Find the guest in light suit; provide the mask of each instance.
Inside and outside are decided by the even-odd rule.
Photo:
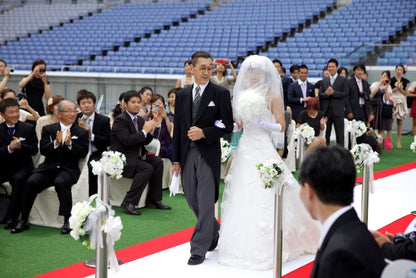
[[[221,155],[220,138],[233,131],[233,120],[230,96],[228,90],[209,82],[213,67],[212,57],[208,52],[198,51],[192,55],[192,62],[191,69],[194,75],[195,83],[177,93],[175,104],[175,111],[173,143],[173,164],[172,173],[177,176],[182,168],[182,183],[187,201],[197,218],[197,223],[190,242],[191,248],[191,256],[188,261],[189,266],[200,264],[204,261],[206,252],[214,250],[217,245],[218,239],[219,224],[214,215],[214,204],[218,200],[220,175],[220,159]]]
[[[348,278],[352,277],[373,278],[380,277],[386,263],[376,242],[364,223],[361,222],[351,204],[353,200],[353,192],[355,184],[356,171],[352,155],[348,150],[336,145],[328,147],[319,147],[310,152],[303,161],[300,167],[298,179],[301,186],[300,197],[304,205],[312,217],[322,223],[322,232],[312,272],[310,278]]]
[[[71,186],[77,182],[80,175],[79,160],[87,156],[89,143],[87,131],[74,124],[77,116],[76,104],[72,101],[66,100],[62,100],[58,105],[58,115],[61,122],[44,126],[42,130],[42,134],[40,144],[40,153],[45,156],[45,161],[36,168],[28,179],[22,206],[22,218],[12,230],[11,233],[19,233],[29,228],[28,221],[29,214],[38,193],[51,186],[54,186],[60,203],[59,214],[64,216],[64,223],[61,233],[66,235],[71,231],[68,220],[71,214],[72,202]]]
[[[8,180],[12,187],[12,193],[5,217],[5,229],[9,229],[13,228],[17,221],[22,200],[23,192],[26,182],[30,175],[34,167],[32,158],[38,151],[38,142],[33,125],[31,124],[19,121],[19,105],[17,99],[7,99],[0,102],[0,114],[5,121],[0,126],[0,184]]]
[[[327,118],[326,137],[326,144],[330,145],[330,137],[332,129],[332,124],[334,124],[337,144],[344,146],[344,115],[345,99],[349,94],[349,87],[347,79],[338,75],[337,71],[338,67],[338,61],[335,59],[330,59],[327,64],[330,75],[329,77],[324,77],[320,85],[319,98],[322,111]]]
[[[96,104],[96,96],[91,92],[84,89],[77,92],[77,102],[81,111],[77,116],[76,124],[88,131],[90,143],[89,146],[89,150],[90,154],[88,162],[89,178],[89,194],[90,196],[97,193],[97,175],[92,174],[92,167],[90,163],[92,160],[97,161],[101,159],[102,154],[110,145],[111,138],[110,119],[107,117],[95,112]]]
[[[315,96],[314,91],[314,85],[307,81],[308,73],[308,67],[303,64],[299,68],[299,79],[290,84],[288,90],[288,104],[292,110],[292,118],[298,123],[298,118],[301,112],[305,110],[307,101],[311,98]]]

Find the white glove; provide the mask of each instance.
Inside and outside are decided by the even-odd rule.
[[[276,132],[281,132],[282,129],[281,124],[277,123],[273,123],[268,121],[266,121],[260,118],[258,121],[258,125],[266,130]]]

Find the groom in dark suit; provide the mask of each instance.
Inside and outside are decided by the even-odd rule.
[[[138,115],[141,109],[142,98],[138,92],[131,90],[124,93],[124,102],[126,107],[126,111],[119,115],[114,121],[111,134],[111,149],[123,153],[126,157],[126,164],[122,176],[133,179],[132,184],[121,205],[129,215],[141,215],[141,213],[135,209],[148,182],[149,184],[149,191],[147,197],[149,203],[158,209],[171,210],[170,206],[162,204],[162,189],[163,161],[157,156],[149,155],[144,146],[149,144],[154,139],[152,134],[156,127],[155,123],[151,120],[146,121]]]
[[[0,184],[8,180],[12,187],[12,192],[9,205],[6,212],[5,219],[5,229],[10,229],[14,227],[18,218],[23,195],[23,191],[26,183],[34,167],[32,159],[32,156],[36,154],[38,150],[38,140],[36,136],[34,125],[19,121],[19,105],[16,99],[6,99],[0,103],[0,114],[5,121],[0,126]]]
[[[214,205],[218,199],[220,175],[220,158],[221,154],[220,139],[224,134],[232,132],[233,124],[230,96],[229,91],[208,81],[212,73],[213,61],[212,57],[208,52],[198,51],[192,55],[192,63],[191,68],[195,80],[194,84],[178,92],[175,103],[175,123],[173,141],[173,159],[174,163],[172,171],[176,176],[182,168],[182,183],[188,204],[197,217],[197,223],[190,242],[191,248],[191,256],[187,264],[194,265],[200,264],[204,261],[206,252],[214,250],[217,245],[218,239],[219,224],[214,215]]]
[[[319,93],[319,98],[321,105],[321,109],[327,119],[326,136],[326,142],[328,146],[330,143],[330,137],[332,129],[332,124],[334,124],[336,136],[336,141],[338,145],[344,146],[344,116],[345,100],[349,94],[349,87],[347,79],[338,75],[337,71],[338,69],[338,61],[335,59],[330,59],[327,64],[330,75],[329,77],[324,77],[321,83]]]
[[[314,89],[314,85],[307,81],[308,73],[308,67],[303,64],[299,67],[299,79],[290,84],[288,88],[288,104],[292,110],[292,117],[297,123],[298,117],[305,108],[307,102],[310,98],[315,96]]]
[[[306,156],[300,167],[298,179],[301,185],[300,197],[305,207],[313,218],[322,222],[322,232],[312,272],[310,278],[348,278],[352,277],[373,278],[380,277],[386,263],[376,242],[364,223],[361,222],[351,204],[353,200],[353,192],[355,184],[356,171],[352,155],[348,150],[340,146],[318,147]]]
[[[77,182],[80,175],[79,160],[85,157],[88,152],[88,132],[74,124],[77,116],[76,104],[72,101],[66,100],[62,100],[58,105],[58,115],[60,122],[44,126],[42,130],[42,134],[40,144],[40,153],[45,156],[45,161],[36,168],[28,179],[22,206],[22,218],[12,230],[11,233],[19,233],[29,228],[27,220],[31,209],[38,193],[51,186],[54,186],[57,193],[60,205],[59,208],[59,215],[64,215],[64,224],[61,233],[68,234],[71,230],[69,224],[69,218],[71,214],[72,204],[72,199],[71,186]]]

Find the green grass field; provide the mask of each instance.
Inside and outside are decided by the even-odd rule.
[[[30,277],[84,261],[95,256],[95,251],[88,249],[68,235],[61,235],[59,229],[31,225],[30,230],[17,234],[10,234],[9,230],[0,229],[0,277]],[[115,207],[116,214],[122,217],[123,227],[121,239],[115,243],[115,249],[118,250],[162,236],[180,230],[191,227],[195,224],[195,217],[189,208],[183,195],[177,195],[169,198],[169,192],[164,190],[163,200],[165,204],[172,206],[172,211],[164,211],[148,208],[141,209],[142,215],[138,216],[127,215],[120,208]],[[416,161],[416,154],[409,149],[413,136],[402,136],[402,149],[395,148],[391,151],[383,151],[380,161],[374,168],[374,172]],[[395,146],[395,137],[393,137],[393,146]],[[224,184],[220,185],[222,191]]]

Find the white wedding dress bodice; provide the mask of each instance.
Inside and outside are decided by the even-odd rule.
[[[273,265],[274,233],[275,189],[282,185],[277,184],[272,188],[266,189],[258,174],[256,165],[270,159],[276,162],[283,171],[284,176],[277,181],[285,180],[285,185],[283,191],[283,262],[305,253],[312,253],[316,251],[320,232],[320,224],[312,219],[304,207],[299,197],[299,185],[276,151],[268,131],[258,126],[254,121],[250,120],[251,116],[243,117],[244,130],[239,142],[229,173],[225,179],[225,186],[221,208],[221,223],[219,249],[219,263],[226,265],[237,267],[261,270],[271,269]],[[272,114],[267,109],[263,108],[264,114]],[[258,105],[265,105],[261,102],[257,102]],[[257,109],[253,107],[253,112]]]

